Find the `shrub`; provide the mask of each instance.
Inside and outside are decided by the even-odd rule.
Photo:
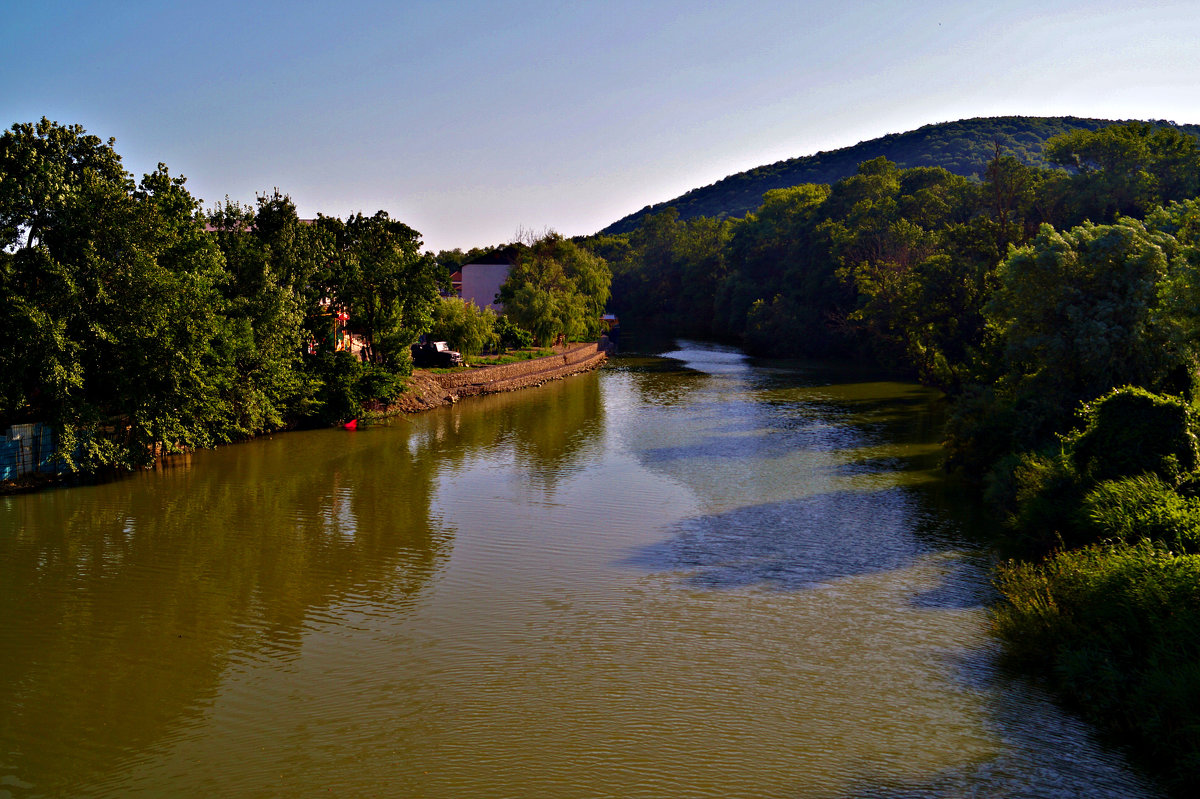
[[[403,376],[382,366],[361,362],[348,351],[319,353],[310,360],[310,368],[320,377],[321,385],[316,394],[317,403],[308,420],[318,424],[335,424],[358,416],[362,413],[363,403],[372,400],[389,401],[397,395],[404,385]]]
[[[1016,398],[1003,386],[998,389],[993,387],[968,389],[956,399],[947,423],[948,464],[968,474],[982,475],[1007,455],[1043,448],[1049,442],[1056,442],[1056,432],[1071,427],[1071,413],[1046,393],[1029,393]]]
[[[987,499],[1007,518],[1012,546],[1021,554],[1045,553],[1056,547],[1084,545],[1108,538],[1132,542],[1145,537],[1193,552],[1200,543],[1200,502],[1182,495],[1200,485],[1193,482],[1200,459],[1191,426],[1195,414],[1183,399],[1126,386],[1083,406],[1078,416],[1081,429],[1061,438],[1057,450],[1010,455],[999,460],[988,475]]]
[[[1044,453],[1013,454],[1001,460],[989,475],[987,497],[1004,515],[1011,534],[1009,545],[1019,552],[1030,554],[1047,552],[1056,547],[1084,542],[1088,539],[1082,528],[1079,510],[1083,489],[1070,459],[1062,453]]]
[[[1054,555],[1041,564],[1009,563],[1000,568],[997,584],[1004,598],[993,614],[994,629],[1006,640],[1009,658],[1042,665],[1051,676],[1057,688],[1079,711],[1133,744],[1135,749],[1162,768],[1175,788],[1193,787],[1200,756],[1200,556],[1173,554],[1163,545],[1144,541],[1135,545],[1094,546]]]
[[[1184,473],[1195,470],[1200,460],[1196,439],[1191,430],[1192,412],[1184,400],[1178,397],[1153,394],[1140,388],[1124,387],[1113,391],[1091,403],[1085,403],[1081,412],[1085,428],[1070,441],[1076,467],[1094,482],[1150,473],[1177,483]]]
[[[481,309],[472,302],[466,302],[459,297],[443,298],[435,307],[431,328],[427,335],[428,340],[445,340],[464,355],[471,356],[494,346],[497,340],[495,312],[489,308]]]
[[[506,315],[502,315],[496,321],[495,330],[499,337],[500,346],[505,349],[524,349],[533,345],[533,335],[517,325]]]

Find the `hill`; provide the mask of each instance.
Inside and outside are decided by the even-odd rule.
[[[759,207],[765,191],[807,183],[831,183],[853,174],[862,161],[883,156],[902,167],[939,166],[965,177],[976,176],[993,156],[996,142],[1008,153],[1031,165],[1040,165],[1043,146],[1051,137],[1077,129],[1095,130],[1118,122],[1114,120],[1067,117],[1008,116],[971,119],[927,125],[906,133],[891,134],[852,146],[781,161],[729,176],[713,184],[692,190],[676,198],[644,208],[609,225],[600,233],[615,234],[633,230],[645,215],[657,213],[669,207],[676,207],[681,219],[700,217],[741,217]],[[1200,137],[1200,125],[1179,125],[1166,121],[1154,121],[1159,125],[1169,125]]]

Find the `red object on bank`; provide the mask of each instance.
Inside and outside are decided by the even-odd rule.
[[[357,430],[357,419],[353,419],[348,422],[344,423],[343,428],[349,430]]]

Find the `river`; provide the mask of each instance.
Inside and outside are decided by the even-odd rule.
[[[940,403],[924,388],[841,367],[753,362],[732,349],[682,342],[664,356],[618,357],[602,370],[518,393],[483,397],[366,429],[293,432],[179,458],[168,468],[111,482],[0,498],[0,797],[234,796],[551,797],[1157,797],[1123,758],[1036,688],[997,669],[997,645],[987,632],[990,557],[980,511],[939,473]]]

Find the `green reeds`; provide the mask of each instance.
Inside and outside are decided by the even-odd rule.
[[[1034,667],[1050,676],[1056,690],[1079,712],[1112,733],[1181,791],[1194,786],[1200,769],[1200,555],[1175,552],[1164,543],[1143,540],[1132,543],[1093,544],[1078,550],[1059,552],[1037,564],[1010,562],[1000,568],[996,582],[1004,598],[993,613],[994,628],[1007,643],[1007,656],[1021,665]]]

